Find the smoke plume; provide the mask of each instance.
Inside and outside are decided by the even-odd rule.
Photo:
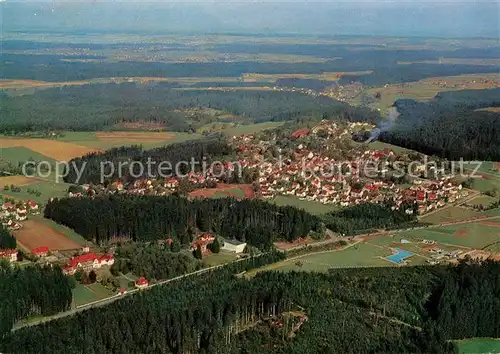
[[[400,114],[395,106],[394,106],[390,108],[389,113],[387,119],[381,120],[378,125],[371,133],[369,138],[366,142],[366,143],[370,143],[372,141],[377,139],[382,132],[388,131],[392,129],[392,128],[395,124],[397,119]]]

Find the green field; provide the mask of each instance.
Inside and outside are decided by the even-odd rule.
[[[476,354],[481,353],[479,354],[494,353],[500,353],[500,339],[482,338],[473,338],[475,339],[460,340],[455,342],[457,345],[460,354]]]
[[[229,136],[247,134],[253,134],[268,129],[276,128],[284,124],[284,122],[266,122],[262,123],[258,123],[245,125],[241,125],[228,128],[223,130],[224,135]]]
[[[165,132],[173,135],[173,138],[160,139],[154,142],[148,141],[141,142],[141,141],[123,139],[111,140],[100,140],[94,132],[63,132],[64,136],[58,138],[58,140],[88,147],[106,150],[114,147],[118,147],[126,145],[141,145],[145,148],[152,148],[167,145],[169,144],[182,142],[202,138],[201,134],[177,132]],[[132,133],[134,131],[127,131]]]
[[[406,231],[398,233],[397,236],[412,241],[416,241],[424,239],[433,240],[439,243],[443,243],[447,244],[480,249],[500,241],[500,227],[498,227],[483,225],[479,222],[473,223],[453,225],[449,225],[442,228],[432,228]]]
[[[55,197],[61,198],[62,197],[67,196],[67,192],[70,185],[65,183],[57,183],[47,180],[29,184],[21,187],[21,191],[19,192],[6,191],[2,190],[0,193],[7,196],[17,200],[33,200],[38,203],[43,205],[47,203],[50,198]],[[41,193],[41,195],[39,196],[27,192],[28,189],[32,189]]]
[[[243,190],[239,188],[235,188],[227,190],[226,190],[223,192],[216,192],[213,197],[216,198],[226,198],[229,196],[237,198],[244,198],[245,196],[245,194]]]
[[[15,166],[19,166],[19,163],[23,163],[29,160],[40,161],[46,161],[51,164],[55,163],[55,160],[51,158],[29,149],[24,147],[16,147],[2,148],[0,145],[0,160],[6,160],[10,162]]]
[[[114,294],[103,286],[101,284],[97,283],[85,285],[78,283],[73,291],[73,300],[75,305],[79,306],[103,299],[112,296]]]
[[[444,223],[456,220],[461,220],[479,216],[483,215],[485,214],[475,210],[457,206],[452,206],[438,211],[427,216],[424,215],[420,220],[425,223],[438,224]]]
[[[319,202],[314,201],[302,200],[298,197],[294,196],[277,196],[273,199],[270,202],[280,206],[291,206],[303,209],[313,214],[323,214],[334,211],[338,208],[338,206],[323,204]]]
[[[237,259],[237,257],[235,253],[226,252],[224,251],[219,252],[221,253],[215,254],[213,253],[204,257],[203,258],[203,263],[208,267],[215,266],[228,263],[233,261]]]
[[[482,205],[486,207],[499,200],[499,198],[495,198],[490,196],[485,195],[481,195],[467,202],[467,205]]]
[[[364,243],[359,243],[343,250],[338,250],[326,251],[297,257],[265,267],[249,273],[250,276],[259,271],[269,270],[288,271],[306,271],[327,272],[330,268],[353,267],[386,266],[394,266],[394,264],[388,261],[381,259],[392,254],[391,249],[376,246]]]
[[[96,294],[89,289],[84,285],[78,283],[73,291],[73,300],[75,305],[78,306],[86,304],[95,301],[99,300],[99,299]]]

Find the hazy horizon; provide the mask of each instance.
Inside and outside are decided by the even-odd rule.
[[[7,33],[17,31],[78,32],[98,32],[191,33],[196,34],[225,33],[323,35],[354,35],[432,37],[481,37],[498,38],[500,32],[499,3],[495,1],[479,2],[432,2],[426,1],[397,3],[384,1],[371,2],[359,1],[354,3],[336,2],[247,2],[140,2],[69,2],[47,1],[30,2],[20,1],[7,1],[0,4],[3,31]]]

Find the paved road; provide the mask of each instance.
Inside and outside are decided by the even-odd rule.
[[[200,275],[211,271],[220,268],[243,261],[247,258],[243,258],[232,262],[203,269],[190,273],[156,283],[152,284],[148,287],[143,289],[134,289],[129,291],[123,295],[117,294],[107,298],[82,305],[67,311],[58,313],[54,315],[41,318],[27,322],[20,322],[14,325],[12,332],[22,328],[41,324],[69,316],[88,309],[100,307],[111,303],[117,300],[138,292],[139,291],[146,291],[158,286],[163,285],[188,277]],[[266,254],[264,253],[260,255]]]

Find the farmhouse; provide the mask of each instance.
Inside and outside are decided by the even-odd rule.
[[[75,274],[78,269],[88,271],[94,269],[98,269],[102,267],[100,266],[106,265],[110,266],[114,263],[114,259],[112,255],[108,254],[103,255],[98,257],[95,253],[89,253],[85,254],[71,258],[68,262],[63,268],[63,272],[66,274],[71,275]]]
[[[246,243],[235,240],[225,240],[222,249],[227,251],[232,252],[239,254],[239,253],[243,253],[247,244]]]
[[[41,247],[35,248],[31,250],[32,254],[38,257],[46,257],[49,253],[49,248],[45,246],[43,246]]]
[[[5,250],[0,250],[0,258],[6,259],[11,263],[16,261],[17,260],[18,250],[16,249],[3,249]]]
[[[148,280],[143,277],[140,277],[135,283],[135,287],[139,289],[141,289],[145,288],[149,286],[149,284]]]
[[[199,246],[202,252],[203,253],[207,251],[207,246],[212,243],[214,242],[215,238],[212,234],[208,233],[205,233],[201,235],[197,237],[197,238],[192,244],[191,250],[196,250]]]

